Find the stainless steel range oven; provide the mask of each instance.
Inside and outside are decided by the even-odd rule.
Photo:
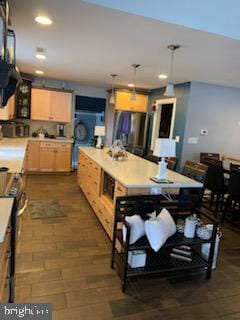
[[[17,239],[19,238],[21,229],[21,216],[25,210],[27,206],[28,201],[26,192],[24,191],[25,187],[25,175],[23,170],[21,173],[13,174],[8,174],[8,181],[3,197],[9,197],[14,198],[14,202],[13,209],[11,216],[11,251],[10,274],[10,295],[9,301],[10,303],[14,302],[15,289],[15,275],[16,257]]]

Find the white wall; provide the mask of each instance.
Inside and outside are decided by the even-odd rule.
[[[199,161],[200,152],[208,152],[219,153],[222,155],[226,155],[240,157],[240,89],[194,82],[192,82],[191,85],[185,131],[181,165],[183,165],[187,159]],[[198,138],[198,144],[189,144],[188,141],[189,137],[194,137]],[[200,135],[201,129],[208,129],[208,135],[204,136]]]

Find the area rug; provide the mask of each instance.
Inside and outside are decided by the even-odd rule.
[[[48,218],[46,219],[53,218],[64,217],[68,216],[66,214],[61,207],[58,201],[56,200],[31,200],[30,202],[29,200],[28,208],[30,212],[32,219],[43,219]]]

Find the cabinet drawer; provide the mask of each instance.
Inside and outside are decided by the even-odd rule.
[[[104,203],[100,201],[101,203],[99,207],[100,208],[99,215],[99,219],[102,224],[102,225],[109,236],[111,238],[112,238],[113,228],[113,216],[112,212],[110,212],[108,208],[104,205]]]
[[[98,165],[93,161],[90,162],[90,167],[93,173],[96,178],[99,177],[100,177],[101,169],[99,165]]]
[[[115,198],[119,196],[125,196],[127,193],[127,189],[121,184],[117,181],[116,182],[115,187],[115,191],[114,196],[115,194]]]
[[[71,144],[69,143],[55,143],[55,148],[60,149],[67,150],[71,150]]]
[[[50,142],[41,141],[40,143],[40,147],[43,148],[48,148],[61,149],[65,149],[69,150],[71,149],[71,145],[70,143]]]

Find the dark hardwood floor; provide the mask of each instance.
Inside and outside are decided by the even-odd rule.
[[[53,304],[53,320],[100,320],[104,319],[141,320],[159,319],[168,320],[178,319],[191,320],[240,319],[240,230],[232,230],[228,227],[224,228],[221,243],[217,269],[213,272],[211,281],[205,280],[203,276],[190,275],[179,278],[141,279],[131,282],[125,294],[121,292],[119,277],[110,267],[110,242],[95,216],[84,196],[77,185],[75,173],[68,176],[28,176],[27,191],[30,199],[51,199],[58,200],[68,217],[37,220],[32,220],[27,210],[21,220],[21,233],[18,247],[16,289],[16,302],[48,302]]]

